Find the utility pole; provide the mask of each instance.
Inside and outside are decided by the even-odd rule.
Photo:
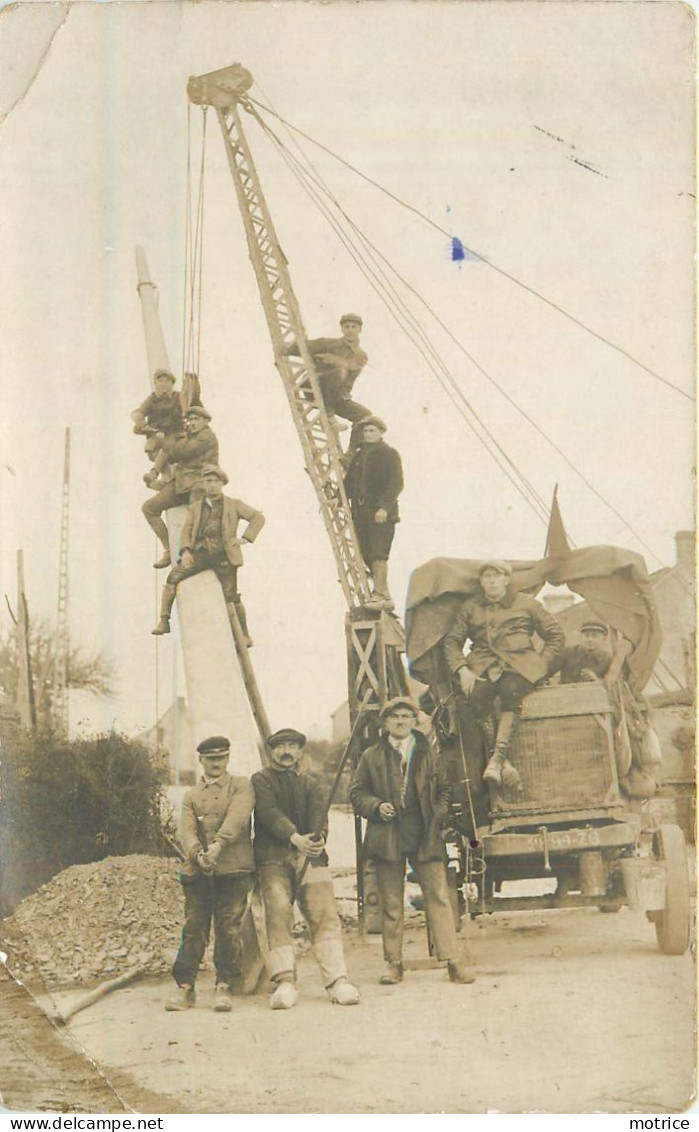
[[[69,719],[67,686],[69,647],[69,588],[68,565],[69,531],[70,452],[70,428],[66,428],[65,433],[64,464],[61,509],[56,643],[53,679],[52,714],[54,727],[66,735],[68,731]]]
[[[20,726],[25,730],[33,730],[36,724],[29,652],[28,633],[29,633],[28,614],[24,582],[24,567],[23,552],[20,548],[17,552],[17,662],[18,666],[17,707],[20,719]]]

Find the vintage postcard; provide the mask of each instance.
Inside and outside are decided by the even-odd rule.
[[[683,2],[174,2],[23,2],[0,5],[0,261],[2,608],[0,627],[0,1001],[10,1022],[0,1035],[0,1100],[12,1113],[189,1114],[680,1114],[693,1105],[695,1060],[694,884],[695,15]]]

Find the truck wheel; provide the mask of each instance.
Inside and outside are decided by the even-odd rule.
[[[670,823],[661,825],[654,836],[654,850],[656,858],[665,863],[666,879],[666,889],[665,906],[654,921],[659,948],[665,955],[682,955],[688,947],[690,934],[690,895],[685,840],[679,827]]]

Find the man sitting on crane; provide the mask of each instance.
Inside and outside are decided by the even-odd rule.
[[[189,508],[181,534],[179,563],[168,575],[162,596],[160,620],[152,633],[157,636],[170,633],[170,616],[179,583],[207,569],[213,569],[220,581],[227,606],[234,605],[247,647],[253,645],[248,633],[246,613],[237,586],[237,572],[243,561],[241,543],[253,543],[265,523],[264,514],[240,500],[223,495],[223,488],[228,482],[227,474],[216,464],[206,464],[202,469],[202,477],[204,497],[195,501]],[[248,522],[241,538],[237,538],[237,529],[241,519]]]
[[[161,516],[163,511],[189,503],[203,495],[202,469],[205,464],[218,464],[218,441],[210,425],[211,415],[202,405],[191,405],[185,416],[185,436],[166,436],[163,441],[163,448],[169,461],[175,462],[175,477],[160,487],[156,494],[142,506],[144,516],[162,544],[164,553],[154,564],[156,569],[165,568],[171,564],[167,526]]]
[[[508,757],[520,702],[537,684],[546,680],[556,668],[565,645],[565,634],[557,620],[535,598],[512,590],[509,583],[512,572],[509,563],[499,560],[488,560],[479,564],[479,591],[465,600],[444,640],[445,654],[450,670],[457,676],[463,695],[468,699],[486,740],[490,757],[483,775],[484,781],[513,791],[521,788],[520,776]],[[534,649],[533,638],[535,632],[545,644],[541,653]],[[500,704],[500,714],[496,729],[493,711],[496,698]],[[462,652],[467,639],[472,644],[467,658]]]
[[[398,452],[383,441],[386,424],[378,417],[368,415],[360,424],[362,435],[362,445],[352,453],[345,481],[345,486],[363,559],[373,579],[374,593],[369,604],[390,610],[394,608],[388,586],[388,560],[399,516],[397,497],[403,489],[402,463]]]
[[[331,425],[340,431],[346,427],[335,420],[337,416],[353,422],[359,421],[370,414],[370,409],[352,400],[352,392],[355,381],[368,361],[368,355],[359,347],[359,336],[363,325],[360,315],[347,313],[340,320],[342,338],[320,338],[307,341],[307,347],[317,372],[323,400]],[[283,349],[283,354],[287,356],[297,356],[301,353],[299,345],[295,342]]]

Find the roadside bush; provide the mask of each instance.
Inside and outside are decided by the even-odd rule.
[[[165,851],[160,818],[164,770],[154,765],[147,747],[114,732],[85,739],[69,740],[50,731],[35,735],[19,732],[7,737],[0,753],[0,910],[7,915],[19,901],[68,866],[100,860],[105,857],[135,854],[164,855]]]

